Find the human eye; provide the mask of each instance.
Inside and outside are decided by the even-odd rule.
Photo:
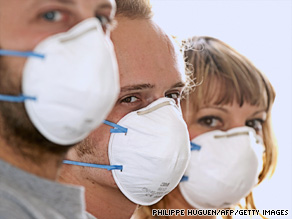
[[[64,18],[64,13],[58,10],[50,10],[52,11],[48,11],[42,14],[42,18],[47,21],[52,22],[58,22],[63,20]]]
[[[109,18],[108,18],[105,16],[100,15],[96,15],[96,17],[100,22],[102,26],[105,26],[109,24],[110,22]]]
[[[174,99],[176,103],[177,104],[178,104],[181,96],[181,93],[179,92],[171,92],[173,93],[169,93],[165,95],[165,97]]]
[[[245,125],[252,128],[257,132],[262,131],[262,126],[264,122],[264,120],[260,119],[252,119],[245,122],[247,123]]]
[[[138,101],[138,98],[134,96],[129,96],[127,97],[126,97],[122,99],[121,100],[122,103],[126,103],[129,104],[134,103]]]
[[[211,116],[206,116],[202,117],[198,119],[198,123],[203,126],[210,128],[214,128],[218,129],[222,127],[223,126],[223,122],[222,121],[219,117]]]
[[[109,18],[109,17],[101,15],[96,15],[96,17],[100,22],[103,29],[104,33],[106,33],[110,31],[114,28],[115,24],[114,26],[114,20]]]

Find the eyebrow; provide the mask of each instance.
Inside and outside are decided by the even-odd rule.
[[[98,9],[109,9],[107,8],[112,9],[113,8],[111,4],[109,3],[101,3],[103,4],[99,5]]]
[[[38,0],[31,4],[30,8],[32,7],[36,7],[42,4],[49,2],[53,2],[57,3],[56,2],[69,5],[76,5],[76,0]]]
[[[121,88],[121,92],[125,92],[130,91],[140,90],[151,89],[155,87],[155,85],[147,83],[148,84],[141,84],[126,86]],[[170,87],[170,89],[180,87],[184,87],[185,85],[186,84],[182,82],[178,82],[176,83]]]
[[[142,84],[132,85],[126,86],[121,88],[121,92],[125,92],[130,91],[140,90],[151,89],[155,87],[156,86],[148,83],[146,84]]]
[[[213,108],[214,109],[220,110],[226,113],[228,113],[228,110],[220,107],[207,105],[208,106],[200,107],[199,109]]]
[[[76,0],[54,0],[62,3],[66,3],[69,4],[67,3],[72,4],[76,4]]]
[[[204,106],[206,107],[202,107],[199,109],[212,108],[223,111],[223,112],[228,113],[228,110],[220,107],[214,106]],[[260,110],[259,110],[253,113],[251,116],[255,116],[257,114],[262,112],[266,112],[266,110],[264,109]]]
[[[267,112],[266,109],[261,109],[263,110],[259,110],[252,114],[252,116],[254,116],[258,114],[263,112]]]
[[[177,83],[170,87],[172,88],[170,89],[180,87],[185,87],[186,84],[182,82],[179,82]]]
[[[52,1],[50,2],[54,1],[52,2],[58,2],[68,4],[76,4],[76,0],[42,0],[42,2],[49,2]]]

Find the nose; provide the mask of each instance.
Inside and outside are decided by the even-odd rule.
[[[152,95],[147,98],[146,97],[146,101],[143,107],[145,107],[152,103],[153,102],[161,98],[165,97],[164,92],[163,94],[161,93],[157,93],[159,92],[156,93]]]
[[[223,131],[226,131],[234,128],[241,127],[245,126],[245,120],[241,120],[240,118],[235,118],[227,124]]]

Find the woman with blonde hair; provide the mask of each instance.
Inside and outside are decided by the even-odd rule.
[[[277,148],[271,125],[271,109],[275,96],[274,89],[268,80],[248,59],[220,40],[210,37],[194,37],[184,42],[184,53],[187,64],[187,70],[191,72],[191,76],[197,88],[186,94],[186,98],[181,101],[182,110],[190,134],[192,150],[191,160],[185,175],[179,185],[159,202],[152,206],[138,208],[133,217],[138,218],[176,218],[183,217],[181,214],[177,216],[170,211],[160,211],[161,215],[154,209],[184,209],[185,216],[191,215],[195,218],[213,219],[217,216],[199,216],[207,213],[207,211],[190,211],[190,209],[232,209],[236,206],[246,209],[256,209],[252,193],[252,189],[267,177],[272,175],[275,169],[277,156]],[[245,206],[240,205],[241,199],[245,199]],[[232,215],[226,215],[222,218],[232,218]],[[260,213],[253,210],[253,214]]]

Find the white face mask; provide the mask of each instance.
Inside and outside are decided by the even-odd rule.
[[[195,208],[226,208],[236,204],[243,198],[247,196],[258,181],[258,177],[262,169],[263,162],[262,159],[264,148],[261,137],[256,134],[253,128],[245,127],[239,127],[224,132],[219,130],[208,132],[201,135],[192,140],[192,149],[190,162],[182,181],[179,185],[180,190],[183,196],[188,203]]]
[[[104,166],[115,169],[122,169],[122,171],[113,171],[112,173],[115,181],[121,191],[128,199],[137,204],[144,205],[150,205],[154,204],[160,200],[177,186],[187,166],[190,156],[190,147],[188,131],[179,108],[172,99],[166,98],[162,98],[153,102],[145,108],[129,113],[116,124],[106,121],[105,123],[115,128],[111,130],[108,152],[111,166]],[[65,163],[86,166],[97,167],[101,168],[101,165],[80,163],[80,162],[65,161]]]
[[[25,101],[25,106],[28,114],[31,120],[41,134],[54,143],[62,145],[68,145],[76,143],[82,140],[103,121],[113,106],[119,93],[119,84],[118,69],[113,47],[108,38],[103,32],[100,22],[95,18],[89,18],[73,27],[69,31],[51,36],[39,43],[34,50],[34,52],[22,52],[1,50],[0,55],[24,56],[29,57],[24,67],[23,74],[22,85],[23,95],[17,97],[1,95],[0,99],[6,101],[18,102]]]

